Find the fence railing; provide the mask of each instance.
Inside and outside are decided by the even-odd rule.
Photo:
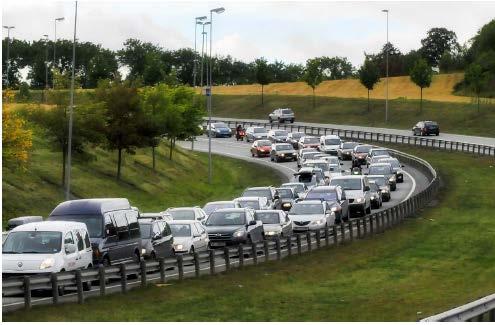
[[[2,281],[3,296],[15,295],[23,297],[23,305],[27,308],[32,307],[32,291],[38,289],[51,290],[51,302],[55,304],[60,302],[60,287],[72,287],[77,293],[77,302],[83,303],[87,294],[88,283],[98,283],[100,296],[107,295],[108,281],[120,282],[121,292],[129,290],[128,280],[130,276],[139,279],[140,286],[145,286],[149,283],[156,282],[164,283],[171,279],[182,280],[186,277],[197,276],[225,271],[235,267],[241,267],[284,258],[289,256],[306,252],[325,246],[341,244],[381,233],[401,223],[405,218],[413,216],[416,212],[427,204],[438,191],[439,181],[435,170],[425,161],[416,157],[393,150],[393,154],[399,157],[407,163],[423,171],[429,180],[427,187],[414,195],[394,206],[365,216],[337,224],[321,230],[295,234],[289,237],[269,239],[262,242],[210,251],[181,255],[175,257],[131,264],[124,264],[117,266],[103,267],[52,274],[40,275],[9,279]]]
[[[338,128],[322,127],[306,126],[294,124],[282,123],[263,123],[226,120],[216,118],[212,122],[224,122],[234,129],[237,125],[250,126],[262,126],[266,128],[272,128],[275,126],[280,129],[284,129],[293,132],[303,132],[310,135],[337,135],[341,138],[356,141],[360,141],[389,143],[404,144],[450,151],[455,151],[491,156],[495,157],[495,146],[477,144],[423,137],[402,135],[386,133],[355,130],[350,130]]]
[[[453,322],[468,321],[481,322],[485,321],[488,322],[495,322],[495,294],[491,295],[467,304],[447,311],[421,320],[423,322],[447,322],[445,321]]]

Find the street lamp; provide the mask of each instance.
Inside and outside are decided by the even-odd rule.
[[[43,35],[45,38],[45,89],[48,89],[48,43],[49,35],[45,34]]]
[[[386,13],[387,29],[386,54],[386,98],[385,117],[385,121],[388,122],[388,94],[389,82],[388,77],[389,71],[388,73],[389,65],[388,67],[389,47],[388,35],[389,15],[389,9],[385,9],[381,11]]]
[[[6,61],[7,65],[6,70],[6,88],[8,88],[9,84],[9,73],[10,65],[9,56],[10,38],[10,30],[15,28],[15,26],[4,26],[6,25],[2,26],[5,29],[7,29],[8,36],[7,39],[7,55]]]
[[[209,92],[207,93],[208,97],[208,130],[211,126],[212,101],[212,84],[213,86],[212,79],[212,42],[213,36],[212,32],[213,20],[213,13],[220,14],[226,10],[222,7],[220,7],[210,10],[210,45],[209,52],[210,50],[209,63]],[[211,184],[212,178],[212,169],[211,146],[211,135],[209,136],[208,153],[209,157],[208,158],[208,183]]]
[[[200,68],[201,73],[200,80],[200,84],[201,88],[203,87],[204,67],[204,57],[206,53],[205,48],[205,44],[207,44],[207,32],[205,32],[205,26],[212,24],[209,22],[204,22],[206,23],[201,23],[203,28],[202,29],[202,40],[201,59],[201,70]]]
[[[195,20],[195,32],[194,39],[194,57],[193,76],[193,87],[196,87],[197,63],[196,55],[197,53],[197,25],[203,25],[202,21],[208,18],[206,16],[202,16],[200,17],[196,17]]]
[[[67,161],[67,170],[66,174],[67,178],[66,185],[66,200],[70,199],[71,163],[71,157],[72,135],[73,118],[74,98],[74,90],[75,68],[75,55],[76,45],[77,37],[76,39],[77,23],[77,1],[75,1],[75,7],[74,30],[73,42],[72,57],[72,72],[71,81],[70,98],[69,115],[68,138],[68,143],[67,154],[68,152]]]
[[[57,33],[57,22],[65,21],[63,20],[66,18],[62,17],[61,17],[54,19],[54,43],[53,48],[54,46],[53,53],[53,59],[52,68],[55,67],[56,61],[56,51]]]

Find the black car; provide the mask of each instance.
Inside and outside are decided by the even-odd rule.
[[[231,209],[220,209],[211,213],[205,223],[206,230],[208,235],[210,248],[216,248],[234,245],[255,243],[263,241],[263,226],[261,221],[255,220],[254,214],[254,210],[249,208],[233,208]]]
[[[334,212],[336,221],[339,222],[342,220],[348,220],[350,215],[349,204],[345,197],[345,193],[340,186],[318,186],[310,189],[304,198],[304,200],[318,200],[327,202],[332,212]]]
[[[141,236],[141,256],[146,259],[152,259],[169,257],[173,255],[173,236],[169,225],[164,220],[142,219],[138,219]]]
[[[366,159],[369,152],[372,148],[372,146],[370,145],[359,145],[354,148],[354,149],[352,153],[352,167],[360,167],[361,165],[366,164]]]
[[[133,261],[140,262],[141,242],[140,228],[138,222],[138,212],[131,207],[128,200],[124,198],[108,198],[106,199],[86,199],[66,201],[59,204],[51,213],[47,219],[51,221],[70,221],[83,222],[87,226],[93,251],[93,265],[102,264],[106,266]]]
[[[419,121],[412,129],[413,135],[424,136],[430,135],[432,134],[438,136],[439,134],[439,126],[437,122],[431,121]]]
[[[371,206],[373,209],[377,209],[381,207],[382,205],[383,198],[381,190],[379,186],[374,182],[370,182],[370,192]]]
[[[279,194],[281,202],[281,209],[284,211],[289,211],[295,201],[298,197],[293,187],[281,187],[276,189]]]
[[[367,175],[383,175],[388,178],[391,190],[394,191],[396,190],[396,186],[397,180],[396,175],[390,163],[375,163],[370,165],[368,170]]]

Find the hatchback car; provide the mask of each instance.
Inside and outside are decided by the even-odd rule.
[[[352,153],[355,147],[359,145],[359,143],[355,142],[342,142],[337,151],[337,156],[342,160],[351,160],[352,158]]]
[[[432,134],[438,136],[439,134],[439,126],[437,122],[431,121],[420,121],[412,128],[412,132],[414,136],[426,136]]]
[[[345,192],[338,186],[321,186],[310,189],[303,200],[318,200],[327,202],[332,212],[334,212],[337,221],[348,220],[350,215],[349,207],[349,203],[346,199]]]
[[[208,136],[217,138],[222,137],[232,137],[232,131],[228,126],[226,123],[220,122],[215,122],[217,123],[212,123],[210,124],[212,125],[207,127],[207,134]]]
[[[295,192],[293,188],[289,187],[281,187],[276,189],[279,194],[281,202],[281,209],[284,211],[289,211],[295,201],[298,197]]]
[[[323,230],[327,227],[335,225],[335,215],[327,203],[319,200],[306,200],[295,203],[288,214],[293,223],[293,232],[304,232],[310,230]]]
[[[317,151],[305,151],[307,152],[302,152],[297,158],[297,164],[298,168],[302,168],[301,167],[306,160],[310,159],[314,159],[315,156],[319,154]],[[313,150],[312,147],[311,150]]]
[[[382,201],[386,202],[390,201],[391,197],[391,193],[389,181],[387,177],[383,175],[368,175],[367,177],[369,181],[369,182],[373,182],[379,187],[382,194]]]
[[[270,155],[270,152],[272,147],[272,143],[268,140],[256,140],[251,147],[250,150],[252,157],[266,157]]]
[[[256,210],[255,213],[255,219],[262,222],[263,226],[264,236],[267,239],[273,238],[288,237],[292,235],[293,231],[293,224],[289,217],[288,217],[286,213],[280,210]]]
[[[145,259],[150,259],[154,260],[158,258],[165,258],[173,255],[173,248],[174,238],[168,223],[162,220],[142,219],[138,219],[141,236],[141,256]]]
[[[388,149],[384,148],[372,148],[369,152],[366,158],[366,164],[369,168],[370,163],[371,165],[371,160],[376,156],[386,156],[390,157],[390,153],[389,153]]]
[[[371,205],[372,209],[377,209],[381,207],[382,205],[382,193],[380,187],[374,182],[370,181],[370,191]]]
[[[303,136],[305,137],[301,137],[298,143],[298,147],[299,149],[308,148],[318,149],[320,144],[319,138],[314,136]]]
[[[270,130],[268,133],[268,140],[269,140],[274,143],[283,143],[288,141],[288,131],[284,130],[279,130],[275,129],[277,130]]]
[[[174,238],[173,250],[175,254],[191,253],[190,254],[201,251],[204,251],[208,249],[209,241],[208,236],[204,227],[200,222],[192,220],[177,220],[175,221],[171,221],[169,224],[172,234]]]
[[[303,137],[307,135],[303,132],[290,132],[288,136],[288,143],[290,143],[296,151],[298,148],[298,143],[301,137]]]
[[[267,139],[268,135],[268,131],[263,127],[248,127],[246,130],[246,134],[245,136],[246,142],[249,142],[257,140]]]
[[[369,152],[372,148],[372,146],[370,145],[358,145],[353,149],[351,160],[352,158],[352,167],[359,167],[364,164],[366,164],[366,159]]]
[[[371,203],[369,183],[368,179],[364,176],[360,175],[347,175],[343,176],[335,177],[330,180],[330,185],[335,186],[340,186],[345,192],[345,196],[349,203],[349,207],[352,216],[356,214],[365,215],[371,213]]]
[[[270,123],[274,123],[272,122],[277,121],[280,123],[287,121],[294,123],[295,119],[295,116],[293,111],[289,108],[279,108],[270,113],[268,118],[269,122]]]
[[[296,197],[299,198],[307,189],[307,188],[304,183],[298,183],[295,182],[291,183],[284,183],[280,186],[283,188],[292,188],[294,191]]]
[[[205,219],[207,215],[206,214],[201,208],[197,207],[175,207],[173,208],[169,208],[164,212],[170,214],[173,220],[194,220],[201,221],[205,220]]]
[[[369,175],[383,175],[387,177],[389,181],[391,190],[394,191],[396,190],[396,176],[390,163],[376,163],[370,165],[366,174]]]
[[[270,204],[267,199],[266,197],[240,197],[233,200],[235,201],[236,207],[243,208],[250,208],[254,210],[265,210],[270,208]]]
[[[274,143],[271,147],[270,156],[270,160],[273,161],[277,162],[286,161],[295,161],[297,160],[297,156],[296,152],[290,144],[286,143]]]
[[[401,164],[397,158],[387,157],[389,158],[383,158],[378,160],[379,163],[390,163],[394,172],[395,172],[396,176],[397,183],[401,183],[404,182],[404,173],[402,169],[405,166]]]

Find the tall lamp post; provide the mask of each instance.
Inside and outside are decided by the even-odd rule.
[[[73,41],[72,60],[72,71],[71,82],[70,99],[69,114],[68,137],[68,143],[67,154],[68,152],[67,161],[67,169],[66,176],[67,174],[66,189],[66,200],[70,200],[71,162],[71,157],[72,135],[73,116],[74,100],[74,90],[75,68],[75,57],[76,45],[77,37],[76,39],[77,23],[77,1],[75,1],[75,8],[74,31]]]
[[[388,100],[389,82],[388,77],[389,71],[388,73],[389,65],[388,66],[389,49],[388,31],[389,19],[389,12],[388,8],[381,11],[386,13],[386,20],[387,24],[386,35],[387,35],[386,40],[387,38],[386,45],[386,98],[385,117],[385,121],[388,122]]]
[[[1,26],[5,29],[7,29],[7,50],[6,57],[7,55],[6,62],[6,88],[10,87],[9,86],[9,75],[10,63],[9,56],[10,38],[10,30],[15,28],[15,26]]]
[[[210,45],[209,52],[210,50],[209,61],[209,90],[207,94],[208,96],[208,129],[210,129],[211,124],[212,102],[212,60],[213,62],[212,55],[212,42],[213,36],[212,32],[213,20],[213,13],[220,14],[226,10],[222,7],[220,7],[210,10]],[[212,168],[211,145],[211,134],[208,139],[209,139],[208,150],[208,183],[211,184],[212,180]]]
[[[45,38],[45,89],[48,89],[48,43],[49,35],[45,34],[43,35]]]
[[[205,26],[212,24],[209,22],[204,22],[206,23],[202,23],[202,39],[201,58],[201,63],[200,74],[201,72],[200,80],[200,84],[201,88],[203,87],[204,67],[204,56],[206,55],[205,46],[205,42],[207,42],[207,32],[205,32]]]
[[[56,62],[56,51],[57,33],[57,22],[63,21],[66,18],[62,17],[59,17],[54,20],[54,37],[53,54],[53,59],[52,68],[55,68]],[[53,86],[54,88],[54,83]]]
[[[196,17],[195,19],[195,23],[194,42],[194,56],[193,75],[193,87],[196,87],[197,64],[197,60],[196,56],[197,52],[197,26],[199,25],[203,25],[202,21],[208,18],[206,16],[202,16],[200,17]]]

